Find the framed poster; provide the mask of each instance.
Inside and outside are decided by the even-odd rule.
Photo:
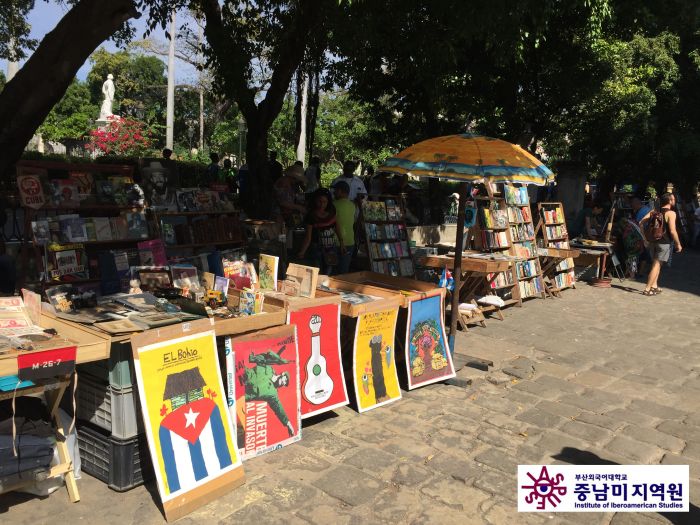
[[[342,365],[340,349],[340,297],[330,297],[332,298],[301,301],[296,305],[290,301],[288,311],[287,324],[296,326],[298,343],[301,414],[302,419],[338,408],[349,403]]]
[[[234,365],[234,386],[236,421],[239,452],[244,460],[272,451],[297,441],[301,438],[301,424],[298,372],[298,355],[295,327],[286,325],[243,335],[231,339],[231,349]]]
[[[159,492],[167,521],[175,520],[243,483],[244,477],[235,443],[235,431],[230,418],[218,363],[215,335],[208,320],[204,320],[151,331],[132,336],[135,370],[145,428]]]
[[[358,317],[355,334],[353,360],[354,384],[359,413],[399,400],[401,396],[395,362],[394,341],[395,330],[398,313],[398,307],[360,314]]]
[[[440,289],[425,296],[408,299],[408,309],[406,339],[405,348],[409,390],[417,387],[452,378],[455,373],[447,340],[444,323],[443,306],[444,290]]]

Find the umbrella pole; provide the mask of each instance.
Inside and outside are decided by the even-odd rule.
[[[467,201],[468,182],[461,182],[459,188],[459,197],[457,221],[455,249],[455,256],[453,268],[454,288],[452,294],[451,309],[450,342],[451,350],[454,354],[454,340],[457,330],[457,321],[459,313],[459,306],[462,275],[461,269],[462,263],[462,253],[464,246],[464,233],[465,213]]]

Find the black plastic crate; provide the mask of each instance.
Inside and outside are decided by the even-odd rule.
[[[91,424],[84,422],[79,422],[77,429],[78,441],[81,457],[82,470],[105,483],[112,489],[118,492],[124,492],[153,479],[154,475],[145,433],[129,439],[119,439]]]

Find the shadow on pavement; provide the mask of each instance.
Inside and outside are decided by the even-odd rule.
[[[553,455],[552,458],[561,461],[576,465],[619,465],[619,463],[603,459],[593,453],[572,447],[564,447],[559,454]],[[697,525],[700,521],[700,508],[691,502],[689,502],[689,513],[657,513],[665,518],[675,525]]]

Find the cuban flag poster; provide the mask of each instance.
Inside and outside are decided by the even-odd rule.
[[[211,328],[208,322],[204,324],[192,323],[157,330],[159,342],[148,332],[132,337],[135,368],[144,423],[159,491],[168,521],[180,518],[200,506],[243,483],[244,478],[240,460],[235,445],[235,432],[229,413],[218,362],[215,334],[211,329],[192,333],[194,327]]]

